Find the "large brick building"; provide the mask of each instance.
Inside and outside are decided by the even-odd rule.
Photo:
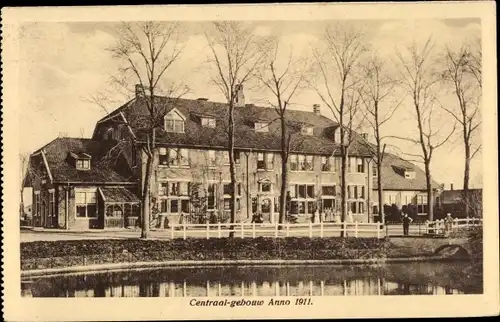
[[[29,184],[33,186],[33,221],[35,226],[80,229],[134,226],[140,214],[140,193],[144,180],[146,157],[140,146],[145,143],[144,121],[148,112],[141,88],[136,88],[136,97],[97,122],[91,139],[58,138],[31,155]],[[226,126],[227,104],[201,99],[194,100],[157,97],[156,106],[163,109],[155,134],[154,169],[151,182],[151,194],[155,217],[166,217],[172,222],[191,220],[194,206],[193,191],[197,191],[196,197],[202,196],[204,212],[216,214],[220,221],[228,217],[230,198],[230,181]],[[312,105],[310,111],[287,110],[288,129],[293,133],[289,161],[289,190],[291,195],[290,212],[305,221],[316,208],[338,210],[340,206],[340,189],[339,125],[321,114],[319,105]],[[236,124],[235,141],[236,176],[238,183],[236,203],[237,221],[250,220],[254,212],[262,213],[265,221],[274,222],[278,216],[281,169],[280,150],[280,125],[276,110],[245,103],[241,86],[234,114]],[[347,176],[348,188],[348,206],[357,221],[371,221],[369,199],[374,200],[372,194],[374,184],[369,151],[362,135],[354,133],[354,142],[350,145]]]

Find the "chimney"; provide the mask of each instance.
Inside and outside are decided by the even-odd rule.
[[[142,85],[138,84],[136,84],[135,87],[135,96],[138,97],[143,97],[145,96],[145,92]]]
[[[320,109],[320,105],[318,104],[313,104],[313,112],[317,115],[321,115]]]
[[[245,98],[243,90],[243,85],[241,84],[237,84],[235,87],[236,93],[235,107],[244,107],[245,105]]]
[[[454,190],[453,187],[453,183],[451,183],[450,186],[450,190],[453,191]]]

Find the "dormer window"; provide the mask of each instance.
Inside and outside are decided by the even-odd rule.
[[[165,115],[164,120],[164,127],[166,132],[175,133],[184,133],[185,127],[185,117],[175,108]]]
[[[408,169],[407,169],[404,171],[404,175],[406,179],[414,179],[415,177],[415,171]]]
[[[82,170],[89,170],[90,168],[90,160],[77,160],[77,169]]]
[[[75,167],[78,170],[90,170],[91,166],[91,157],[89,154],[85,153],[80,153],[76,154],[71,152],[70,155],[73,158]]]
[[[301,129],[301,133],[304,135],[313,135],[313,127],[311,126],[303,126]]]
[[[201,119],[201,124],[203,127],[214,128],[216,127],[216,120],[215,118],[203,117]]]
[[[254,128],[256,132],[269,132],[269,124],[266,122],[255,122],[254,124]]]

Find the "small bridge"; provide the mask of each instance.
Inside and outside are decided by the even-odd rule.
[[[454,258],[466,258],[473,254],[473,252],[468,238],[448,238],[416,236],[406,236],[404,237],[390,237],[390,241],[393,246],[399,249],[404,253],[411,256],[417,256],[422,254],[426,254]]]

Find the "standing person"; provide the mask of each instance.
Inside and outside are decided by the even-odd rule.
[[[348,221],[349,223],[353,223],[354,221],[353,214],[351,210],[349,210],[348,215]]]
[[[454,220],[451,215],[451,213],[447,213],[447,215],[444,221],[445,221],[445,232],[446,236],[448,236],[452,229]]]
[[[409,225],[413,220],[412,218],[408,216],[409,215],[405,213],[402,219],[403,224],[403,228],[404,236],[408,236],[409,234]]]

